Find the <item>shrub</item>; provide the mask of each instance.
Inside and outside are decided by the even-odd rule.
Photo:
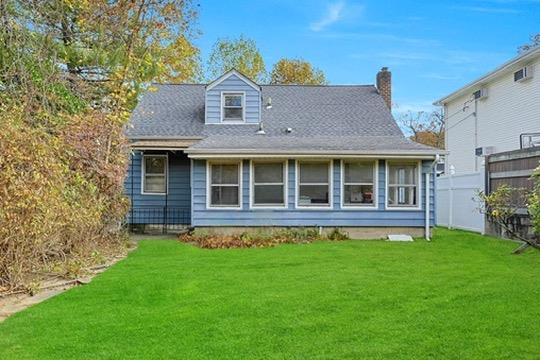
[[[319,240],[331,240],[336,241],[349,239],[348,235],[342,232],[337,228],[327,235],[320,235],[317,229],[301,228],[289,228],[280,230],[263,229],[255,231],[246,232],[236,235],[223,235],[210,233],[206,230],[196,229],[190,233],[181,235],[179,240],[186,243],[192,243],[202,248],[212,249],[233,248],[272,247],[280,244],[293,243],[297,244],[304,243],[309,243]]]
[[[528,201],[528,211],[531,217],[531,220],[535,234],[540,236],[540,166],[534,172],[532,178],[534,182],[533,190],[529,196]]]
[[[326,235],[326,239],[330,240],[331,241],[338,241],[349,240],[350,238],[348,233],[340,230],[339,228],[334,228],[331,232]]]
[[[37,274],[45,270],[62,274],[73,273],[73,264],[78,262],[93,263],[91,254],[98,248],[105,252],[123,247],[122,237],[117,234],[105,231],[106,225],[103,220],[111,213],[110,197],[102,193],[96,183],[80,169],[71,166],[71,162],[76,156],[67,157],[65,153],[67,146],[61,139],[40,128],[33,127],[20,120],[23,115],[21,109],[13,108],[3,108],[0,132],[0,291],[33,288],[38,281]],[[117,220],[121,212],[117,212],[113,215]]]

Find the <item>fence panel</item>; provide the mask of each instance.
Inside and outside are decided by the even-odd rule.
[[[535,169],[539,166],[540,160],[540,147],[530,147],[523,149],[493,154],[487,157],[487,176],[489,180],[488,187],[489,192],[496,191],[500,186],[505,185],[519,190],[513,192],[511,200],[513,205],[518,208],[513,220],[515,231],[519,232],[523,236],[531,238],[535,236],[531,224],[527,209],[527,199],[534,186],[534,181],[530,178]],[[495,224],[489,224],[487,230],[488,234],[499,236],[504,236],[500,227]]]
[[[539,166],[540,158],[540,148],[528,148],[524,149],[490,155],[487,159],[487,168],[489,180],[489,191],[494,191],[503,184],[513,188],[522,189],[521,193],[525,194],[529,192],[533,189],[533,183],[531,176],[534,170]],[[525,208],[526,198],[515,198],[514,201],[523,208]]]
[[[485,228],[485,222],[484,215],[478,210],[479,204],[477,200],[477,195],[479,191],[483,191],[485,186],[484,175],[482,172],[478,172],[470,174],[453,176],[443,176],[437,178],[436,193],[436,203],[437,225],[479,232],[483,233]]]

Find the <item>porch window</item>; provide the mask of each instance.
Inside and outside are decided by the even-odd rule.
[[[232,122],[240,122],[244,121],[244,93],[224,93],[222,96],[222,121],[225,122],[231,121]]]
[[[286,204],[286,162],[265,161],[263,162],[253,162],[252,169],[252,205],[255,207],[284,207]]]
[[[297,167],[297,206],[302,207],[330,207],[331,191],[331,161],[299,161]]]
[[[240,163],[213,163],[209,165],[209,181],[210,185],[209,190],[209,205],[212,207],[240,207],[240,182],[241,177],[240,173],[241,169]]]
[[[142,172],[142,194],[154,194],[158,195],[167,193],[167,169],[168,159],[167,155],[143,155]]]
[[[388,185],[387,189],[388,199],[388,207],[397,208],[417,207],[419,203],[418,194],[419,196],[419,163],[395,163],[392,162],[388,164],[387,177],[388,175]]]
[[[373,161],[343,161],[342,166],[342,176],[343,182],[342,186],[343,200],[342,206],[346,207],[374,207],[376,203],[376,186],[375,182],[376,174],[376,163]]]

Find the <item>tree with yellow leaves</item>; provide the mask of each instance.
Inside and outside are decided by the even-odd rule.
[[[274,66],[271,75],[270,84],[286,84],[309,85],[322,85],[328,83],[324,74],[321,69],[315,68],[310,62],[300,59],[289,59],[285,58],[278,61]]]

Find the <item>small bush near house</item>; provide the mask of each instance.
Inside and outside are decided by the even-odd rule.
[[[532,176],[532,180],[534,181],[534,185],[533,190],[530,195],[528,199],[528,211],[530,215],[535,234],[540,237],[540,166],[534,172]]]
[[[332,241],[341,241],[350,239],[349,234],[343,231],[338,228],[334,228],[331,232],[326,235],[326,239]]]
[[[180,235],[180,241],[187,243],[193,243],[202,248],[212,249],[237,248],[272,247],[280,244],[293,243],[310,243],[314,241],[321,240],[339,241],[349,239],[348,234],[336,228],[327,234],[319,234],[318,229],[291,228],[273,231],[271,230],[262,230],[250,232],[246,232],[236,235],[224,235],[216,234],[203,230],[195,230],[188,234]]]

